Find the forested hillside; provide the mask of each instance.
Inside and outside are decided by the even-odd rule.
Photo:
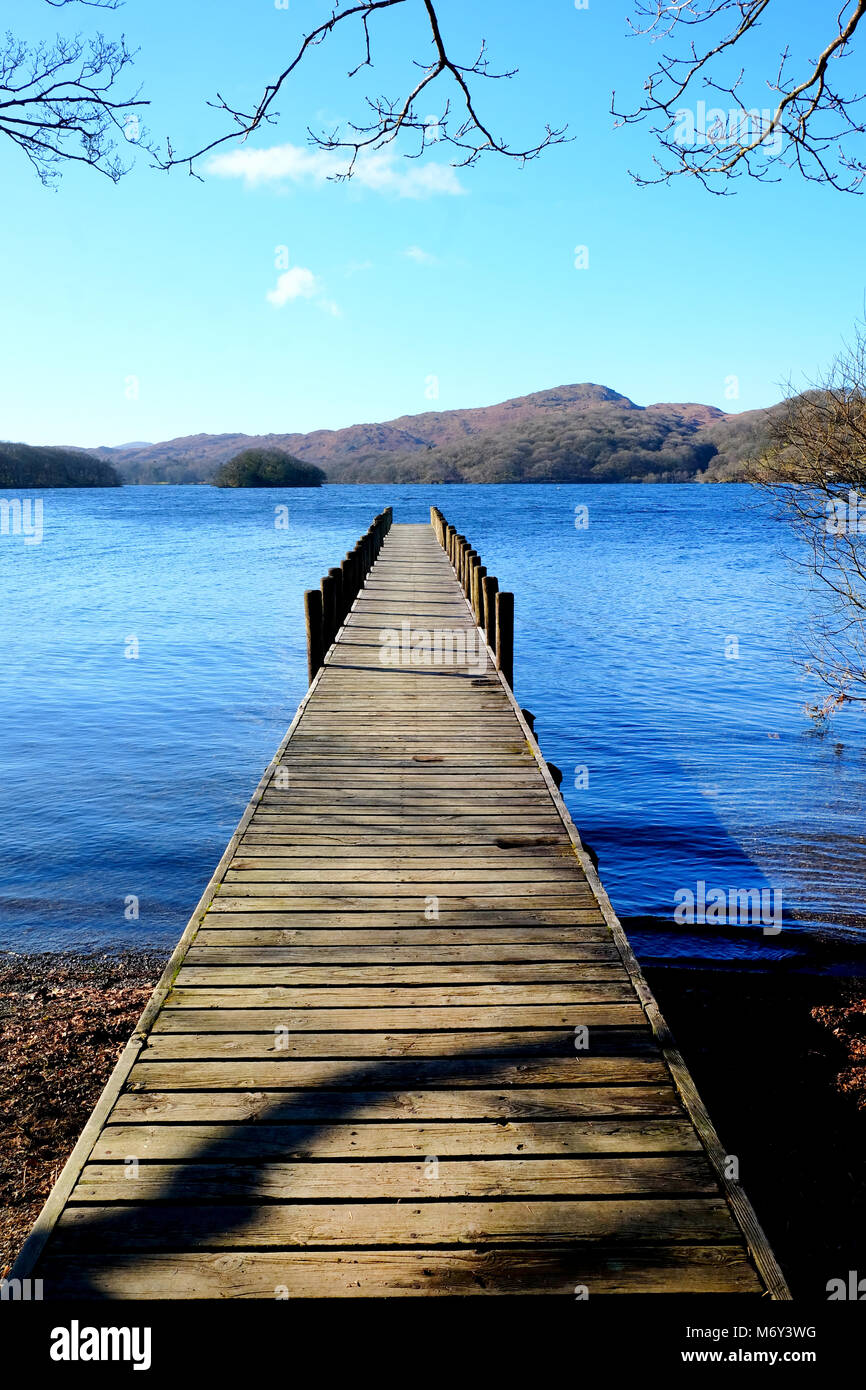
[[[20,443],[0,442],[0,489],[28,488],[121,486],[121,479],[115,468],[105,460],[76,449],[46,446],[30,446]]]
[[[200,434],[157,443],[99,450],[130,483],[213,483],[220,467],[248,449],[278,451],[323,469],[329,483],[433,482],[437,481],[506,483],[560,481],[641,482],[733,481],[742,475],[742,462],[763,448],[768,411],[754,411],[737,416],[702,404],[666,403],[641,407],[620,393],[590,382],[535,393],[487,407],[427,412],[382,423],[352,425],[344,429],[280,435]]]

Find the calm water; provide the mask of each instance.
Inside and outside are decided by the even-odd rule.
[[[809,600],[801,581],[777,555],[778,528],[747,488],[689,486],[335,487],[313,492],[225,492],[203,487],[46,492],[42,544],[0,535],[0,605],[3,615],[0,948],[29,949],[175,942],[306,687],[302,594],[351,546],[381,506],[393,503],[396,521],[425,521],[432,501],[473,541],[491,572],[516,594],[515,690],[533,712],[543,752],[565,772],[563,791],[584,838],[595,848],[611,898],[645,959],[677,955],[768,960],[789,949],[790,933],[774,940],[754,928],[687,928],[673,925],[674,892],[704,879],[710,886],[778,889],[792,927],[863,932],[866,723],[847,712],[823,738],[802,710],[809,693],[790,655]],[[274,529],[274,507],[288,502],[289,529]],[[589,528],[574,527],[578,505],[589,506]],[[139,899],[139,920],[125,920],[128,896]],[[725,658],[731,636],[738,641],[739,657]]]

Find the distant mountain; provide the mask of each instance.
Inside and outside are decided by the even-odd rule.
[[[127,482],[199,483],[211,481],[220,465],[247,448],[278,449],[324,469],[330,482],[523,481],[652,481],[729,480],[742,461],[742,449],[758,440],[767,412],[751,412],[747,431],[737,425],[745,416],[729,415],[715,407],[690,403],[663,403],[642,407],[608,387],[586,382],[543,391],[487,407],[427,412],[382,423],[361,424],[338,430],[252,436],[244,434],[199,434],[155,444],[133,444],[93,451],[112,461]],[[726,477],[714,478],[712,464],[721,456]]]
[[[121,486],[121,478],[115,469],[103,459],[78,449],[47,446],[33,446],[12,442],[0,442],[0,488],[106,487]]]

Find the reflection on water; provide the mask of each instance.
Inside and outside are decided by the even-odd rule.
[[[817,734],[802,709],[809,693],[789,655],[809,603],[801,579],[776,556],[778,527],[746,488],[697,486],[354,487],[304,493],[222,492],[204,487],[44,493],[44,539],[39,546],[0,538],[0,601],[5,619],[0,691],[3,727],[0,827],[4,870],[0,914],[0,944],[17,949],[175,941],[306,686],[302,593],[353,544],[376,510],[392,502],[397,522],[425,520],[434,501],[479,550],[489,571],[516,594],[515,691],[534,713],[542,750],[565,771],[563,793],[586,840],[597,850],[605,883],[641,954],[769,961],[793,950],[791,931],[770,939],[757,930],[674,926],[674,893],[699,881],[724,888],[780,890],[788,925],[864,931],[863,795],[866,770],[864,724],[846,710],[825,737]],[[290,529],[274,528],[274,506],[289,501]],[[575,529],[575,506],[589,506],[589,528]],[[131,637],[138,638],[138,659],[124,655]]]

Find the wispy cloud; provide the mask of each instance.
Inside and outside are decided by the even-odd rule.
[[[427,265],[431,265],[438,264],[438,258],[417,245],[413,245],[405,250],[404,256],[418,264]]]
[[[263,149],[238,149],[213,157],[208,167],[210,172],[220,177],[242,179],[249,188],[272,183],[288,183],[319,186],[347,170],[347,157],[339,152],[286,144]],[[361,154],[356,163],[351,182],[367,189],[404,198],[423,199],[439,195],[456,196],[465,192],[453,167],[439,162],[410,160],[391,151]]]
[[[270,303],[279,308],[299,299],[313,300],[322,311],[336,317],[342,315],[339,307],[335,302],[324,295],[323,287],[317,276],[309,268],[298,266],[293,267],[279,275],[276,285],[273,289],[267,291],[266,298]]]

